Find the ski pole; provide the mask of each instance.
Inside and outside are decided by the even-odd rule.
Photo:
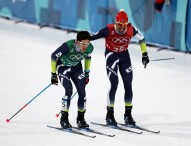
[[[70,99],[70,100],[77,94],[77,90],[72,96]],[[59,116],[61,112],[61,110],[57,115],[56,113],[56,117],[60,117]]]
[[[51,84],[50,84],[41,91],[34,97],[26,104],[18,111],[11,117],[12,118],[6,119],[7,124],[9,122],[10,122],[11,119],[15,116],[29,104],[38,96],[43,92],[49,87],[50,87]]]
[[[163,58],[159,59],[154,59],[149,61],[158,61],[169,60],[176,59],[174,58]]]

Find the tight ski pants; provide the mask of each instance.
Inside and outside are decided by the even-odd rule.
[[[70,67],[62,65],[57,65],[57,71],[59,78],[60,82],[63,86],[65,90],[65,95],[62,99],[61,104],[62,102],[62,111],[68,111],[70,106],[71,97],[73,93],[73,89],[71,80],[72,80],[77,90],[78,94],[78,104],[77,102],[78,107],[78,111],[82,111],[81,112],[85,111],[86,104],[86,100],[85,83],[85,76],[82,69],[82,66],[81,61],[78,65]]]
[[[106,65],[106,69],[108,78],[110,82],[110,86],[107,99],[107,106],[112,107],[114,107],[115,97],[116,92],[118,85],[118,80],[119,82],[118,75],[118,70],[121,75],[124,87],[125,93],[124,98],[125,106],[132,106],[132,100],[133,96],[132,89],[132,80],[133,76],[131,62],[128,50],[123,52],[111,52],[106,49],[105,53]]]

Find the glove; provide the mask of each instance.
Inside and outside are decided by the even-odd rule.
[[[89,81],[89,72],[85,72],[85,84],[87,85]]]
[[[146,53],[145,51],[142,55],[142,62],[144,66],[145,69],[148,63],[149,63],[149,59],[147,51]]]
[[[51,73],[51,84],[56,85],[58,85],[58,79],[56,73]]]

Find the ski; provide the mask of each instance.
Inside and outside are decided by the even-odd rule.
[[[159,131],[154,131],[140,126],[136,125],[132,126],[134,125],[131,125],[119,123],[119,125],[127,127],[136,129],[141,130],[152,133],[158,134],[161,132]]]
[[[91,122],[92,124],[102,126],[107,127],[118,130],[129,132],[137,134],[141,134],[144,132],[138,132],[134,131],[124,128],[117,126],[110,126],[106,124],[97,123],[93,122]]]
[[[112,134],[114,135],[111,134],[107,134],[93,129],[89,128],[84,128],[72,127],[79,130],[82,130],[86,132],[89,132],[101,135],[110,137],[114,137],[116,135]]]
[[[96,136],[95,135],[93,136],[86,134],[76,130],[72,129],[73,128],[68,129],[64,129],[60,127],[58,127],[47,125],[48,128],[52,128],[55,129],[66,132],[75,134],[80,135],[91,138],[95,138]]]

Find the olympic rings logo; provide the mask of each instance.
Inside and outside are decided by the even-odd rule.
[[[116,37],[112,39],[113,42],[117,44],[122,43],[127,43],[131,40],[130,39],[127,35],[127,37]]]
[[[70,58],[72,61],[77,61],[82,60],[87,57],[87,54],[80,54],[76,55],[71,55]]]

